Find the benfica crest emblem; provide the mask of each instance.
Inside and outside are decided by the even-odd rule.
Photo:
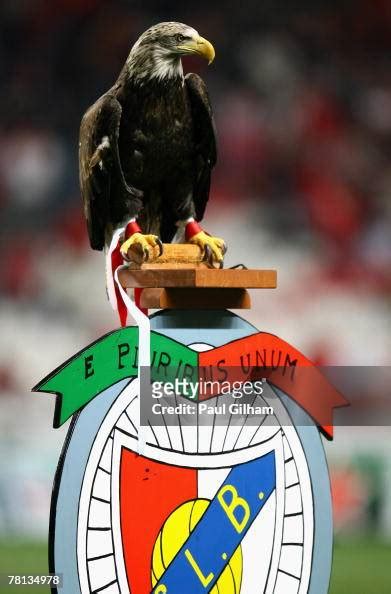
[[[299,396],[287,394],[277,387],[278,379],[265,385],[261,401],[270,409],[255,422],[248,410],[229,416],[228,423],[218,423],[215,416],[208,424],[179,422],[172,425],[164,419],[156,425],[148,421],[143,428],[145,443],[141,454],[138,447],[140,382],[136,376],[134,329],[125,328],[92,345],[39,384],[36,390],[57,392],[56,425],[75,413],[57,472],[51,522],[51,569],[63,575],[63,591],[67,594],[163,594],[240,594],[323,594],[327,592],[331,560],[331,513],[327,470],[317,424],[325,431],[332,431],[327,415],[320,421],[309,417],[319,413],[319,406],[305,411]],[[191,358],[213,360],[213,349],[230,362],[235,355],[252,355],[247,349],[251,341],[262,341],[264,349],[272,340],[233,314],[222,311],[219,331],[214,329],[215,315],[208,312],[197,312],[197,327],[191,323],[191,315],[173,311],[158,314],[151,319],[156,335],[152,342],[156,362],[162,361],[161,352],[169,356],[171,365],[183,364]],[[326,408],[341,405],[331,389],[325,392]],[[298,352],[291,348],[288,354],[292,361]]]

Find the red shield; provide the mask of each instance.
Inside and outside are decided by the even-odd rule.
[[[151,577],[151,560],[154,544],[161,528],[167,518],[175,508],[186,501],[197,497],[197,470],[168,465],[140,456],[122,447],[120,473],[120,507],[123,551],[129,588],[132,594],[149,594],[152,588]]]

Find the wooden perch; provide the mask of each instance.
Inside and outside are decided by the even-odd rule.
[[[148,308],[209,309],[246,309],[251,307],[250,297],[246,289],[272,289],[277,287],[277,274],[275,270],[219,269],[209,268],[206,263],[202,261],[202,253],[198,246],[186,244],[165,244],[163,254],[152,262],[139,265],[134,263],[130,264],[128,268],[121,271],[119,277],[124,288],[143,288],[140,306]]]
[[[141,287],[166,288],[170,287],[183,288],[187,287],[200,288],[242,288],[271,289],[276,288],[276,270],[251,270],[223,269],[219,270],[207,268],[183,268],[178,267],[162,268],[127,269],[120,272],[119,277],[122,285],[127,288]]]
[[[177,265],[190,265],[194,267],[196,265],[207,266],[206,262],[202,262],[202,252],[199,246],[190,244],[163,244],[163,253],[151,262],[141,264],[133,263],[130,264],[130,268],[135,269],[142,269],[154,267],[160,267],[164,264]],[[158,247],[155,247],[155,257],[159,252]],[[131,256],[132,251],[131,248],[129,251]]]

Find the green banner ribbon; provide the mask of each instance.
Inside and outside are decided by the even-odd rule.
[[[45,378],[34,387],[32,391],[52,393],[56,394],[57,398],[54,419],[54,427],[59,427],[75,413],[105,389],[123,379],[137,376],[138,370],[138,327],[125,327],[105,335],[72,357]],[[151,331],[151,358],[152,378],[156,381],[173,381],[177,376],[186,374],[191,375],[192,370],[198,369],[198,353],[178,342],[161,334]]]

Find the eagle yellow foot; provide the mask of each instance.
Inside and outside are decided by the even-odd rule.
[[[121,246],[120,251],[125,260],[129,261],[133,261],[139,264],[162,255],[163,251],[163,246],[161,241],[157,235],[147,235],[137,232],[130,236]],[[158,254],[156,254],[155,246],[158,246],[159,250]]]
[[[206,260],[211,267],[214,267],[217,262],[221,269],[223,265],[224,255],[227,249],[226,245],[223,239],[209,235],[203,231],[201,231],[194,235],[188,242],[199,246],[202,250],[204,254],[204,260]]]

